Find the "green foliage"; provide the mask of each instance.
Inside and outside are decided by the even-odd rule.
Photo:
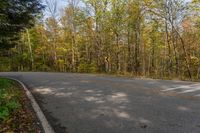
[[[4,1],[1,0],[0,5],[0,49],[3,48],[3,49],[12,47],[17,44],[17,42],[19,39],[19,33],[20,31],[26,29],[24,28],[29,28],[34,25],[36,18],[41,12],[44,7],[41,3],[40,0],[2,0]]]
[[[9,71],[10,69],[10,63],[11,59],[7,57],[0,57],[0,71]]]
[[[22,106],[19,103],[19,98],[21,94],[19,92],[16,88],[15,86],[16,84],[12,81],[6,79],[0,78],[0,123],[3,120],[10,118],[9,117],[15,110],[20,108]]]
[[[93,73],[97,72],[97,68],[96,70],[97,67],[93,64],[81,63],[80,64],[78,67],[78,72],[79,72],[83,73],[81,72],[86,73]]]
[[[4,106],[1,106],[0,109],[0,120],[4,120],[9,117],[9,111],[8,107]]]
[[[53,70],[48,66],[44,64],[38,63],[34,65],[36,65],[36,70],[41,71],[49,72]]]
[[[19,132],[27,133],[34,133],[42,131],[39,129],[41,129],[37,124],[37,119],[35,115],[32,111],[30,106],[29,105],[30,103],[23,92],[23,91],[20,86],[13,81],[7,79],[1,78],[0,79],[0,133],[21,133]]]
[[[192,79],[198,79],[200,72],[200,49],[199,44],[200,40],[199,36],[200,32],[199,6],[199,0],[188,1],[187,5],[184,0],[132,0],[82,0],[81,5],[73,3],[73,0],[69,2],[61,14],[60,19],[56,18],[56,0],[51,1],[47,1],[51,14],[44,22],[38,23],[35,27],[28,29],[20,34],[20,42],[15,41],[17,45],[10,52],[10,60],[8,69],[4,68],[9,64],[0,65],[2,70],[7,70],[30,71],[48,71],[71,72],[103,72],[115,74],[123,73],[132,75],[162,78],[184,77]],[[6,0],[0,7],[5,7]],[[2,20],[5,17],[0,16]]]

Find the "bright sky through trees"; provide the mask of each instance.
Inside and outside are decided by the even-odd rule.
[[[58,6],[58,12],[59,12],[67,6],[67,0],[57,0]],[[44,11],[45,16],[48,16],[49,14],[47,10]],[[190,0],[185,0],[185,3],[188,2],[192,1]],[[45,0],[41,0],[43,1],[44,4],[45,2]]]

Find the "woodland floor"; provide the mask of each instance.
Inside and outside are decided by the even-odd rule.
[[[9,79],[0,78],[0,133],[42,133],[43,131],[41,127],[40,123],[36,116],[35,112],[34,112],[30,102],[26,96],[26,95],[24,91],[20,85],[13,81],[7,80]]]

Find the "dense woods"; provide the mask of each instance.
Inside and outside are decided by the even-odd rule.
[[[66,0],[67,6],[59,13],[56,0],[46,0],[46,9],[49,13],[49,16],[42,19],[37,17],[37,24],[31,28],[26,28],[20,33],[20,37],[15,46],[8,50],[1,50],[0,65],[0,71],[48,71],[71,72],[106,73],[117,74],[152,77],[157,78],[167,78],[194,79],[200,79],[200,0],[189,1],[183,0]]]

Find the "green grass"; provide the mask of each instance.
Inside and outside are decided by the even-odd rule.
[[[30,102],[21,86],[17,83],[14,81],[3,78],[0,78],[0,133],[38,133],[42,131],[38,124],[38,120],[31,106],[30,107]]]
[[[9,118],[12,114],[14,112],[21,107],[20,103],[19,102],[21,94],[19,90],[20,89],[16,89],[16,83],[13,81],[7,79],[1,78],[0,79],[0,123],[7,119],[9,119]]]

